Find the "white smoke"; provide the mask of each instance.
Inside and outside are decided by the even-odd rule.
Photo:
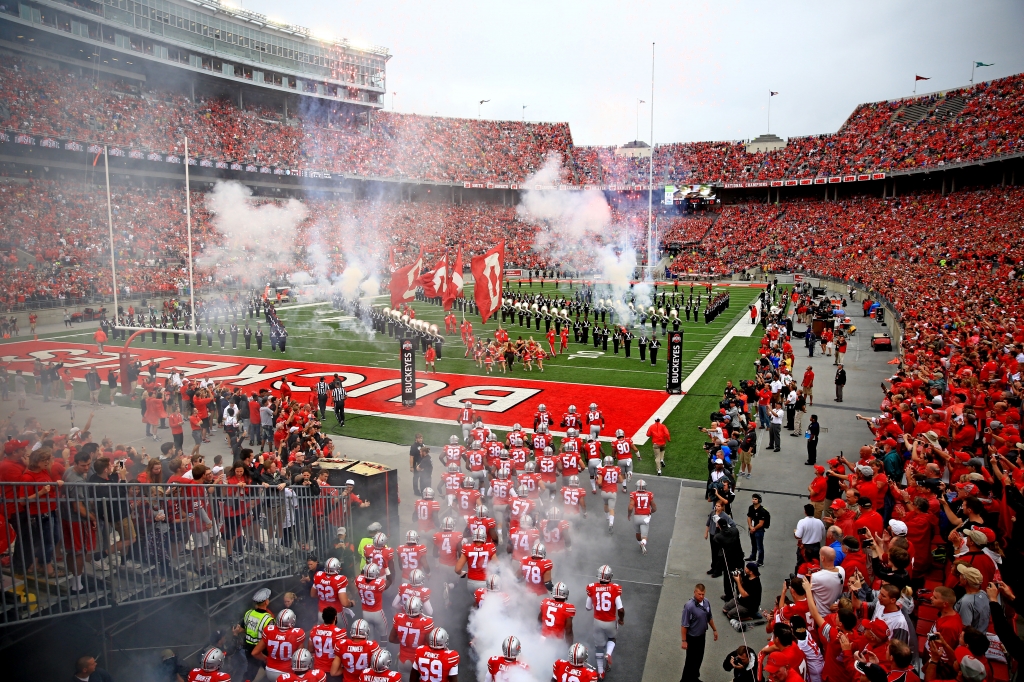
[[[615,311],[617,324],[631,326],[634,315],[627,302],[631,292],[630,285],[639,264],[639,259],[626,227],[613,222],[611,209],[602,193],[594,191],[561,191],[557,189],[539,189],[558,185],[564,182],[564,170],[557,155],[550,154],[541,169],[523,183],[522,201],[517,208],[519,218],[540,227],[535,239],[534,250],[544,255],[550,263],[559,262],[568,268],[597,272],[599,280],[608,284],[598,286],[600,298],[609,298]],[[636,309],[647,308],[651,302],[651,287],[641,282],[632,288]]]
[[[524,585],[516,581],[517,564],[509,565],[504,562],[490,565],[498,567],[495,571],[501,578],[501,590],[510,596],[508,605],[498,598],[484,599],[479,608],[470,613],[467,628],[479,658],[477,665],[477,680],[488,679],[487,662],[490,657],[502,655],[502,643],[510,634],[515,636],[521,641],[521,655],[518,659],[529,664],[529,671],[514,670],[509,682],[550,682],[553,663],[558,659],[565,658],[568,646],[563,639],[542,638],[538,619],[540,596],[526,589]],[[577,602],[577,615],[573,622],[577,627],[587,614],[581,603]]]
[[[220,236],[219,244],[205,251],[204,265],[213,265],[219,279],[230,278],[251,286],[262,286],[267,278],[290,270],[299,224],[307,217],[307,210],[303,203],[295,199],[289,199],[282,205],[275,203],[257,205],[252,199],[252,192],[245,186],[237,182],[218,182],[206,198],[206,207],[213,215],[213,227]]]
[[[590,254],[585,251],[589,244],[606,239],[612,229],[611,210],[601,193],[592,191],[558,191],[557,186],[564,182],[563,171],[559,157],[554,154],[549,154],[542,168],[523,183],[527,189],[522,194],[522,201],[516,209],[520,219],[540,227],[535,239],[534,250],[544,254],[551,262],[561,262],[575,268],[586,269],[590,264]],[[535,189],[539,187],[557,187],[554,189]]]

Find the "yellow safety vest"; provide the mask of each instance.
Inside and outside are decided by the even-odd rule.
[[[243,623],[245,631],[245,646],[251,651],[260,641],[264,628],[273,620],[273,616],[268,612],[256,609],[250,609],[243,617]]]

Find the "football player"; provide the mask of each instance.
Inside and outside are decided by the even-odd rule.
[[[656,510],[653,492],[647,491],[646,482],[642,479],[638,479],[634,492],[630,494],[628,510],[628,518],[631,518],[636,529],[636,538],[640,545],[643,554],[647,554],[647,541],[651,516]]]
[[[625,437],[625,432],[621,429],[616,430],[616,439],[613,443],[612,448],[617,457],[617,463],[621,470],[623,476],[622,485],[623,492],[628,492],[627,484],[631,479],[633,471],[633,456],[635,455],[638,460],[642,458],[639,451],[630,439]]]
[[[477,480],[478,484],[483,482],[486,478],[487,473],[486,468],[486,455],[479,441],[472,441],[471,448],[466,454],[466,460],[469,471],[469,476]]]
[[[531,549],[538,540],[540,536],[539,530],[534,527],[532,516],[522,516],[516,527],[510,534],[509,542],[507,548],[507,552],[512,554],[514,561],[520,562],[524,559],[530,556]]]
[[[598,408],[597,403],[591,403],[586,418],[586,424],[589,430],[589,435],[591,439],[596,441],[599,437],[605,422],[602,412]]]
[[[355,620],[349,630],[349,636],[343,642],[341,647],[337,652],[330,674],[336,678],[344,674],[344,682],[360,682],[360,674],[369,666],[370,656],[380,648],[377,642],[369,638],[370,626],[366,619]]]
[[[535,432],[542,426],[546,428],[550,426],[551,422],[551,416],[548,412],[545,404],[539,404],[534,416],[534,422],[533,427]]]
[[[478,489],[478,482],[476,478],[465,477],[460,488],[455,495],[455,507],[462,516],[465,522],[471,516],[481,497],[481,493]]]
[[[589,471],[592,487],[592,494],[596,494],[597,490],[597,470],[601,465],[602,460],[601,443],[594,438],[588,438],[583,446],[583,450]]]
[[[364,558],[367,563],[376,563],[389,588],[394,579],[395,570],[394,557],[394,550],[387,546],[387,536],[381,532],[377,532],[373,537],[373,542],[364,548]]]
[[[375,634],[378,639],[385,637],[389,631],[387,618],[383,610],[384,592],[387,588],[388,584],[386,580],[380,576],[380,570],[378,564],[369,561],[363,571],[356,579],[356,587],[360,597],[362,605],[363,616],[362,620],[366,622],[368,626],[372,626]]]
[[[412,572],[408,583],[402,583],[399,587],[398,592],[392,604],[393,609],[404,611],[406,604],[410,598],[414,596],[420,599],[423,606],[421,611],[429,616],[433,617],[433,609],[430,601],[431,589],[425,585],[426,575],[422,570],[417,569]]]
[[[560,446],[560,450],[562,453],[571,452],[579,453],[581,451],[583,442],[579,437],[579,430],[575,428],[571,428],[566,431],[566,436],[561,439]]]
[[[614,465],[614,460],[610,455],[604,458],[603,466],[597,469],[597,475],[601,491],[601,495],[608,525],[608,533],[611,534],[613,528],[618,486],[621,474],[619,467]]]
[[[447,467],[453,464],[460,466],[465,457],[467,451],[465,447],[459,444],[458,436],[452,435],[448,444],[443,447],[440,454],[440,458],[443,466]]]
[[[454,506],[456,496],[466,478],[465,474],[461,472],[459,465],[453,464],[449,464],[446,472],[442,476],[442,480],[444,487],[448,507]]]
[[[532,548],[530,556],[522,560],[520,565],[521,571],[517,579],[526,584],[527,589],[538,595],[550,593],[553,588],[551,577],[554,562],[546,558],[546,549],[543,543],[537,541]]]
[[[625,612],[621,597],[621,586],[612,582],[613,573],[610,566],[602,565],[598,570],[598,582],[590,583],[586,589],[587,596],[586,609],[594,611],[595,619],[594,628],[596,661],[598,677],[603,680],[606,668],[611,667],[617,629],[624,624]]]
[[[283,609],[277,616],[276,621],[267,625],[264,629],[261,639],[252,652],[253,657],[266,663],[265,671],[267,678],[274,682],[282,675],[291,671],[291,662],[293,654],[303,647],[306,634],[301,628],[296,627],[296,614],[291,609]],[[312,655],[309,662],[312,663]]]
[[[528,449],[523,446],[514,446],[507,450],[513,471],[520,472],[524,470],[527,463],[528,453]]]
[[[307,642],[307,647],[313,654],[316,668],[323,671],[330,671],[337,653],[346,637],[346,631],[336,625],[337,611],[329,605],[323,611],[321,615],[324,622],[315,626],[310,630]]]
[[[281,682],[326,682],[327,678],[327,672],[314,665],[314,657],[307,649],[299,649],[292,655],[290,663],[290,671],[282,674],[276,678]]]
[[[449,634],[442,628],[437,627],[431,630],[427,637],[426,643],[417,648],[413,666],[408,682],[457,682],[458,670],[460,658],[458,653],[448,648]]]
[[[497,545],[498,541],[497,526],[495,519],[491,516],[487,506],[479,502],[475,509],[474,514],[467,519],[467,525],[463,534],[465,538],[472,540],[476,528],[480,527],[484,528],[485,534],[489,539]]]
[[[399,661],[399,667],[402,672],[410,672],[415,661],[416,650],[422,641],[426,641],[426,636],[434,627],[433,619],[423,613],[423,605],[419,597],[410,597],[406,603],[404,612],[400,612],[395,616],[392,629],[389,638],[389,642],[400,644]]]
[[[569,534],[570,523],[562,518],[561,508],[553,506],[547,510],[545,519],[541,525],[541,538],[549,552],[555,553],[571,549],[571,542]]]
[[[478,417],[475,421],[473,427],[470,431],[470,438],[481,442],[482,443],[486,443],[491,432],[487,427],[485,427],[482,419]]]
[[[582,424],[575,405],[569,405],[567,412],[563,416],[560,424],[562,428],[573,429],[578,429]]]
[[[432,532],[438,527],[437,516],[440,510],[440,505],[438,501],[434,499],[435,495],[433,488],[429,487],[424,487],[421,493],[421,499],[415,501],[414,506],[414,512],[412,520],[418,529],[423,532]]]
[[[390,652],[385,649],[379,649],[371,655],[368,667],[362,670],[359,679],[360,682],[402,682],[403,677],[401,672],[390,669],[392,662],[392,657]]]
[[[487,567],[491,560],[495,558],[497,553],[496,545],[488,540],[487,532],[483,527],[477,527],[473,532],[472,541],[467,544],[464,540],[461,556],[456,563],[455,572],[461,577],[467,577],[469,589],[471,593],[484,586],[487,578]]]
[[[493,574],[487,577],[486,588],[481,588],[474,591],[474,603],[476,608],[479,608],[481,604],[485,599],[494,598],[498,598],[502,600],[503,604],[507,606],[510,602],[510,595],[501,591],[499,575]]]
[[[463,442],[468,442],[470,431],[475,421],[477,421],[478,417],[471,401],[465,401],[456,421],[461,427],[463,435]]]
[[[523,447],[527,441],[526,435],[523,433],[521,425],[519,423],[515,423],[511,432],[508,433],[506,439],[506,448],[510,450],[514,447]]]
[[[564,582],[559,582],[554,585],[550,597],[542,598],[538,619],[541,625],[541,635],[544,637],[564,639],[567,643],[572,643],[574,638],[572,620],[576,613],[575,607],[567,601],[569,594],[568,586]]]
[[[412,571],[420,569],[429,574],[430,568],[427,558],[427,547],[420,543],[419,533],[414,530],[408,530],[406,536],[406,543],[398,548],[399,559],[402,569],[402,578],[406,580],[410,580]]]
[[[525,495],[520,491],[520,498],[528,498],[535,503],[539,503],[542,479],[541,474],[537,473],[537,462],[530,461],[525,463],[523,473],[518,475],[521,491],[525,488]],[[555,464],[553,458],[549,463],[553,471]]]
[[[446,516],[442,521],[442,529],[434,534],[433,538],[434,546],[434,550],[433,555],[441,565],[446,566],[454,567],[457,561],[459,548],[462,534],[454,530],[455,528],[455,522],[453,518]]]
[[[543,453],[545,448],[551,446],[552,442],[552,437],[548,431],[548,427],[544,425],[537,428],[531,439],[531,444],[534,451],[535,458],[539,458]]]
[[[524,662],[517,660],[521,652],[521,644],[517,637],[509,636],[502,642],[502,655],[489,658],[487,664],[488,676],[486,682],[510,682],[521,679],[526,676],[521,671],[528,671],[529,667]],[[517,673],[512,671],[517,668],[523,669]]]
[[[583,519],[587,517],[585,491],[579,486],[579,477],[574,475],[569,477],[568,484],[560,489],[562,504],[567,514],[574,516],[582,515]]]
[[[194,669],[188,674],[187,682],[230,682],[231,678],[230,674],[220,670],[225,658],[224,652],[215,647],[208,650],[203,656],[200,663],[200,667]]]
[[[341,563],[339,559],[332,557],[325,562],[324,570],[315,573],[309,596],[318,598],[318,613],[322,613],[327,607],[333,607],[336,613],[341,612],[343,608],[351,607],[352,603],[347,593],[348,582],[347,577],[341,574]]]
[[[588,656],[588,649],[582,644],[576,643],[569,648],[567,659],[556,661],[553,666],[552,678],[558,682],[565,680],[571,680],[581,682],[597,682],[598,678],[597,672],[586,664]]]

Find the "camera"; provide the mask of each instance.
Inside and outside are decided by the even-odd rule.
[[[731,571],[731,575],[736,576],[736,577],[740,576],[742,572],[741,569],[733,569],[735,570]]]
[[[796,573],[790,573],[788,577],[784,580],[787,586],[791,586],[795,583],[800,582],[800,580]]]

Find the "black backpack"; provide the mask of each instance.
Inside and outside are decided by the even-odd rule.
[[[762,528],[766,530],[770,528],[771,521],[771,517],[770,513],[767,509],[762,506],[762,508],[764,511],[764,524]]]

